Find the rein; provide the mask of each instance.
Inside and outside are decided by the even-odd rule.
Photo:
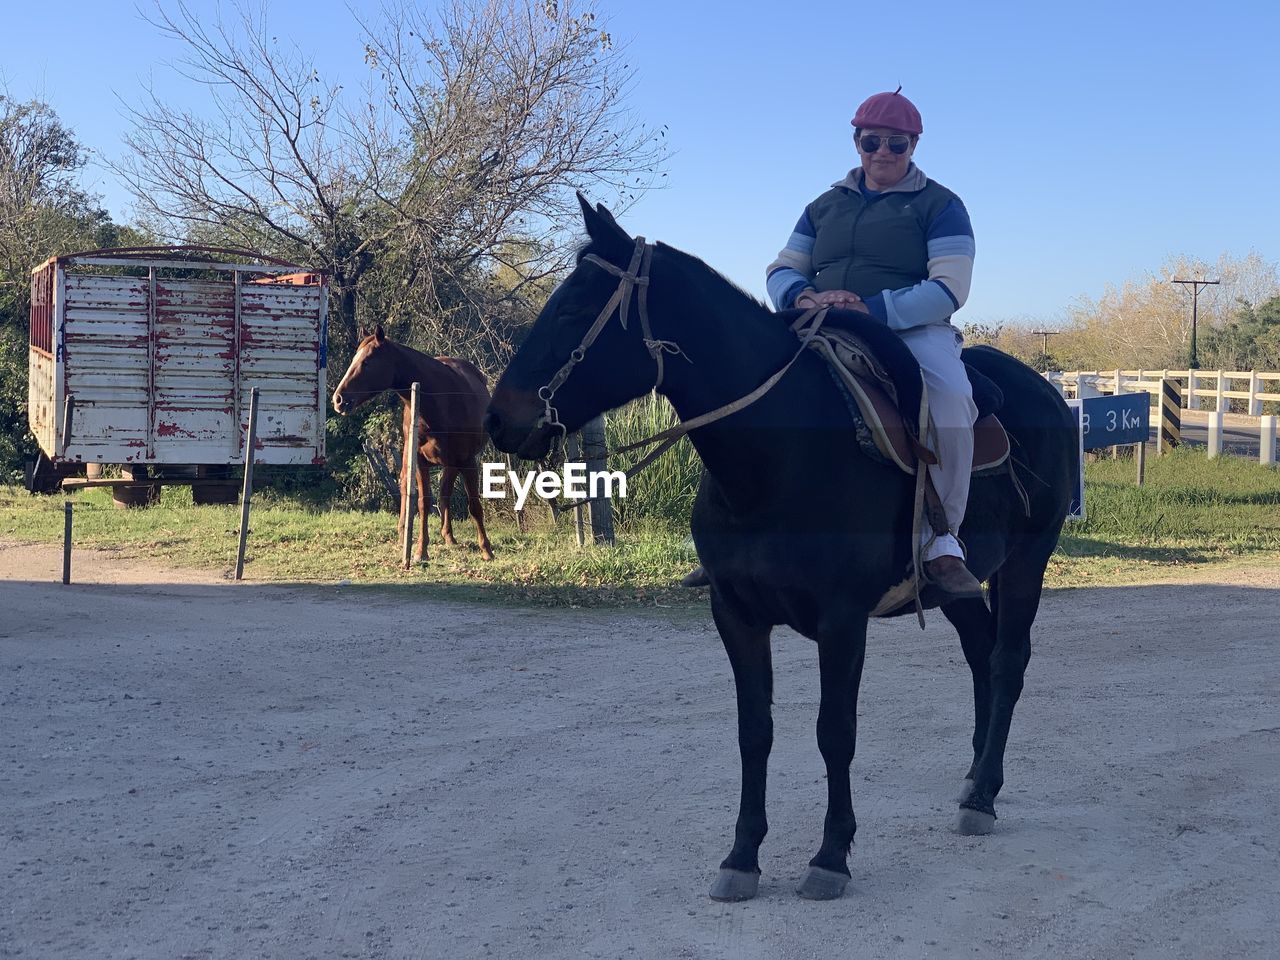
[[[657,377],[652,389],[657,390],[664,380],[664,353],[678,354],[693,363],[676,342],[654,338],[647,310],[647,296],[650,283],[649,273],[653,249],[642,236],[636,238],[636,245],[629,268],[625,271],[593,254],[588,254],[582,258],[620,278],[618,287],[606,303],[578,346],[549,382],[538,390],[537,395],[545,404],[544,414],[534,425],[534,429],[546,425],[558,429],[562,438],[568,433],[551,401],[616,311],[623,329],[627,328],[632,290],[638,288],[638,313],[644,345],[657,364]],[[629,480],[638,474],[689,432],[734,414],[761,399],[776,385],[806,350],[823,325],[830,307],[809,308],[790,327],[797,334],[803,332],[799,348],[783,367],[745,396],[653,435],[606,452],[621,453],[657,445],[623,474]],[[574,507],[602,499],[596,498],[568,501]]]

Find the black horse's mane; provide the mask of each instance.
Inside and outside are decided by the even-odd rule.
[[[741,309],[753,308],[761,318],[773,316],[774,312],[762,301],[745,290],[701,259],[680,249],[657,240],[654,247],[675,258],[687,268],[692,279],[706,281],[708,289],[717,288],[725,293],[734,295],[743,302],[739,305]],[[587,240],[577,250],[575,262],[580,264],[588,253],[596,252],[594,240]]]
[[[920,397],[918,363],[899,335],[879,321],[860,312],[834,309],[827,320],[827,325],[849,330],[863,340],[884,365],[898,388],[899,399],[907,410],[918,409]],[[679,263],[689,281],[696,284],[706,296],[719,298],[725,310],[735,310],[746,316],[751,316],[762,324],[775,329],[786,329],[805,311],[797,308],[775,311],[696,256],[659,241],[654,244],[664,255]],[[593,250],[594,243],[589,241],[577,250],[577,263]]]

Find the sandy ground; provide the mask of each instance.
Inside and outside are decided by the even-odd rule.
[[[936,614],[924,634],[907,621],[873,625],[854,770],[858,831],[849,892],[834,904],[801,901],[792,890],[819,841],[826,791],[813,733],[818,679],[813,645],[783,630],[775,634],[776,728],[761,898],[745,904],[719,905],[705,896],[731,838],[738,779],[732,686],[724,654],[704,612],[554,612],[433,603],[409,591],[241,584],[84,553],[76,557],[76,584],[63,587],[56,548],[0,546],[0,957],[37,958],[796,958],[826,957],[1199,958],[1280,956],[1280,713],[1277,709],[1280,574],[1242,568],[1173,585],[1063,591],[1047,596],[1009,753],[995,834],[965,839],[952,832],[953,793],[967,764],[971,684],[956,639]]]

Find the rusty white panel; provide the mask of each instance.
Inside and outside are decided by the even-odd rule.
[[[118,462],[146,459],[148,376],[148,292],[145,278],[69,274],[64,274],[63,297],[59,310],[63,325],[65,392],[75,398],[75,409],[65,453],[66,458]]]
[[[46,455],[52,456],[55,452],[57,425],[55,406],[55,382],[56,374],[54,358],[32,347],[29,352],[28,420],[31,432]]]
[[[241,317],[237,339],[235,282],[230,274],[218,278],[184,279],[156,276],[154,303],[148,276],[109,276],[60,272],[57,300],[64,365],[46,357],[33,360],[29,369],[32,424],[43,446],[47,435],[52,453],[60,441],[62,378],[65,370],[66,393],[77,398],[68,458],[110,462],[227,463],[242,459],[250,387],[260,387],[259,463],[312,463],[324,453],[323,286],[241,284]]]
[[[323,455],[324,420],[317,414],[317,382],[322,373],[320,365],[322,286],[305,286],[246,284],[241,289],[241,408],[247,430],[248,389],[259,387],[258,450],[254,458],[263,463],[307,463]]]
[[[152,440],[157,463],[227,462],[233,458],[238,441],[233,405],[235,368],[235,306],[234,283],[230,276],[216,279],[157,279],[155,317],[154,426]]]

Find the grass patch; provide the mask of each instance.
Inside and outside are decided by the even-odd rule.
[[[1280,550],[1280,472],[1241,458],[1223,457],[1209,460],[1202,450],[1185,448],[1165,456],[1148,459],[1144,486],[1135,485],[1136,468],[1133,459],[1101,459],[1086,465],[1086,521],[1068,523],[1050,567],[1048,583],[1058,586],[1104,581],[1123,582],[1152,578],[1171,568],[1274,557]]]
[[[514,524],[495,516],[489,526],[496,553],[494,562],[482,561],[472,539],[472,527],[464,512],[453,526],[461,545],[449,549],[440,544],[438,520],[431,518],[431,561],[408,572],[399,568],[395,516],[306,503],[268,492],[255,497],[245,576],[258,582],[335,581],[424,589],[448,598],[569,606],[703,604],[705,593],[672,586],[696,561],[683,525],[656,517],[621,522],[616,548],[576,548],[569,514],[556,526],[541,508],[531,509],[532,529],[521,533]],[[1209,460],[1201,452],[1186,450],[1149,460],[1145,487],[1136,487],[1132,460],[1099,460],[1086,466],[1088,521],[1068,524],[1049,570],[1047,584],[1054,587],[1137,582],[1158,578],[1175,569],[1280,557],[1280,473],[1234,457]],[[114,549],[122,555],[228,572],[234,568],[240,508],[192,505],[188,487],[165,487],[160,504],[142,510],[117,510],[104,489],[74,493],[76,546]],[[59,543],[63,527],[62,497],[33,497],[18,487],[0,487],[0,539]]]
[[[406,571],[400,568],[395,514],[319,507],[268,493],[254,498],[246,556],[245,577],[258,582],[339,581],[394,585],[420,585],[451,597],[572,606],[691,603],[690,593],[673,586],[697,561],[686,533],[661,524],[637,522],[626,527],[614,549],[576,547],[570,515],[563,515],[557,527],[543,510],[530,509],[530,529],[521,533],[514,523],[495,517],[486,522],[496,555],[494,562],[483,561],[473,538],[474,527],[464,513],[453,524],[459,546],[448,548],[440,542],[438,518],[430,518],[429,562]],[[159,559],[179,565],[231,572],[235,567],[240,511],[239,506],[194,506],[188,487],[164,487],[160,502],[145,509],[118,510],[105,489],[90,489],[64,497],[34,497],[17,487],[0,487],[0,538],[28,542],[61,542],[64,498],[74,503],[74,542],[77,547],[117,550],[122,556]]]

